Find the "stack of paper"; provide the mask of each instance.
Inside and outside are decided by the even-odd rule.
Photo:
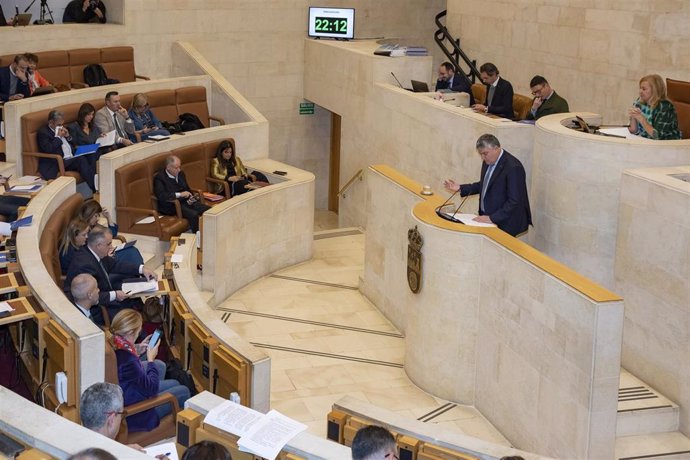
[[[122,291],[129,295],[134,295],[142,293],[155,292],[158,290],[158,280],[152,280],[150,281],[128,282],[122,282]]]
[[[287,442],[299,433],[307,429],[306,425],[293,420],[274,410],[264,415],[259,412],[230,401],[226,401],[208,412],[203,422],[240,437],[237,443],[240,450],[251,453],[266,459],[275,459]]]

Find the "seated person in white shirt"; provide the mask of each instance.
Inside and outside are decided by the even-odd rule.
[[[112,131],[116,131],[116,137],[115,141],[118,146],[129,146],[133,143],[130,139],[130,134],[133,138],[135,131],[135,125],[128,112],[121,104],[119,93],[116,91],[109,91],[105,97],[105,106],[96,112],[93,122],[100,133],[108,133]]]
[[[39,152],[60,155],[63,159],[65,170],[70,171],[77,171],[91,190],[95,192],[94,178],[96,170],[96,157],[92,155],[86,155],[75,157],[71,143],[72,139],[68,129],[64,127],[64,116],[61,111],[53,110],[49,112],[47,125],[40,127],[36,133]],[[57,160],[46,158],[39,158],[38,172],[46,180],[54,179],[58,176],[59,170]]]
[[[98,325],[104,325],[104,320],[100,308],[98,305],[100,291],[98,287],[96,279],[90,274],[84,273],[76,276],[72,281],[71,286],[71,292],[74,304],[81,313]]]

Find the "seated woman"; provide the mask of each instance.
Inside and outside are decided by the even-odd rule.
[[[33,95],[35,91],[39,88],[45,88],[52,87],[51,83],[44,77],[41,74],[37,69],[39,59],[37,55],[32,53],[25,53],[24,56],[29,64],[28,72],[30,93]],[[57,92],[58,89],[52,88],[52,92]]]
[[[95,107],[89,103],[85,103],[80,106],[76,121],[67,126],[72,138],[72,143],[74,147],[85,145],[89,145],[97,143],[98,138],[106,135],[106,133],[101,133],[99,129],[93,122],[95,114]],[[112,145],[107,147],[100,147],[95,155],[94,159],[97,160],[100,156],[114,150]]]
[[[78,213],[78,217],[82,220],[88,223],[91,228],[98,223],[100,217],[103,216],[107,222],[107,226],[111,232],[113,237],[117,237],[118,229],[118,225],[112,221],[109,211],[102,208],[99,202],[94,199],[91,199],[83,203]],[[136,247],[132,246],[117,252],[111,255],[119,260],[123,260],[127,262],[139,265],[144,263],[142,255]]]
[[[231,138],[220,143],[217,149],[215,157],[211,162],[211,176],[216,179],[227,181],[230,185],[232,196],[242,194],[254,188],[268,185],[268,180],[265,175],[257,171],[248,172],[240,159],[236,154],[235,149],[235,141]],[[219,184],[215,193],[223,193],[223,187]]]
[[[164,129],[154,113],[150,110],[146,95],[142,93],[138,93],[133,97],[132,106],[129,111],[129,116],[134,121],[135,133],[140,134],[142,141],[149,139],[149,137],[158,135],[163,136],[170,136],[170,132]],[[131,141],[136,142],[135,138]]]
[[[662,77],[656,73],[641,78],[639,85],[639,97],[628,111],[630,119],[629,130],[632,134],[636,134],[646,138],[661,140],[681,139],[681,134],[678,128],[677,114],[673,105],[666,97],[666,88]]]
[[[63,234],[59,247],[59,253],[61,270],[63,275],[66,275],[69,267],[74,256],[75,252],[79,251],[86,243],[90,229],[90,225],[78,217],[76,217],[70,221]]]
[[[141,343],[135,344],[142,329],[143,321],[140,313],[131,309],[125,309],[118,312],[112,320],[110,328],[110,345],[114,348],[117,361],[119,384],[123,392],[125,406],[130,405],[167,392],[176,397],[181,409],[190,395],[189,389],[174,379],[164,379],[165,369],[165,363],[155,360],[160,343],[160,339],[153,347],[147,346],[151,336],[146,337]],[[142,431],[149,431],[158,426],[161,418],[171,413],[172,408],[169,403],[127,418],[128,429],[133,432]],[[146,360],[139,359],[143,352],[146,356]]]

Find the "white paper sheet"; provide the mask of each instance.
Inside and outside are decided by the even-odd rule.
[[[3,301],[4,302],[0,302],[0,312],[11,312],[15,310],[8,304],[9,303]]]
[[[151,457],[155,458],[159,455],[165,455],[168,459],[173,460],[179,460],[179,459],[175,445],[175,443],[171,442],[167,442],[165,443],[147,447],[144,449],[147,455]]]
[[[478,215],[472,214],[457,213],[453,216],[453,212],[444,212],[443,214],[448,215],[446,216],[451,216],[458,220],[464,224],[469,226],[486,227],[496,227],[496,224],[478,222],[473,220]]]
[[[102,147],[110,146],[115,144],[116,136],[116,132],[115,130],[108,132],[105,136],[97,138],[97,144],[98,144]]]
[[[606,134],[625,137],[627,139],[644,139],[643,137],[630,133],[627,127],[612,127],[608,128],[599,128],[599,132]]]
[[[12,232],[11,228],[11,224],[6,222],[0,222],[0,235],[7,236],[11,236]]]
[[[155,218],[152,216],[148,216],[146,217],[141,219],[135,222],[135,224],[148,224],[153,223],[155,222]]]
[[[149,139],[157,140],[158,141],[168,139],[170,138],[170,136],[158,135],[151,135],[153,136],[149,136]]]
[[[182,254],[173,254],[171,257],[171,262],[174,263],[179,263],[183,262],[184,258],[184,255]]]
[[[254,424],[247,434],[241,437],[238,441],[238,447],[243,451],[249,452],[267,459],[275,459],[287,442],[299,433],[307,429],[307,426],[283,415],[275,410],[271,410],[268,414],[266,414],[260,423]]]
[[[235,435],[241,437],[248,433],[254,424],[262,420],[264,414],[247,407],[228,401],[226,401],[209,411],[203,422]]]
[[[158,289],[158,280],[152,280],[150,281],[146,281],[126,283],[122,283],[121,290],[130,295],[135,295],[140,293],[149,292],[156,292]]]

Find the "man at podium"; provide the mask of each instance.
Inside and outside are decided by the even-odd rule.
[[[526,231],[532,222],[526,183],[526,174],[523,166],[520,161],[502,148],[497,138],[490,134],[484,134],[476,141],[476,149],[483,161],[481,172],[481,178],[479,182],[459,185],[451,179],[444,181],[444,187],[451,192],[460,192],[461,196],[480,194],[479,214],[474,220],[478,222],[496,224],[499,228],[512,236],[516,236]]]

